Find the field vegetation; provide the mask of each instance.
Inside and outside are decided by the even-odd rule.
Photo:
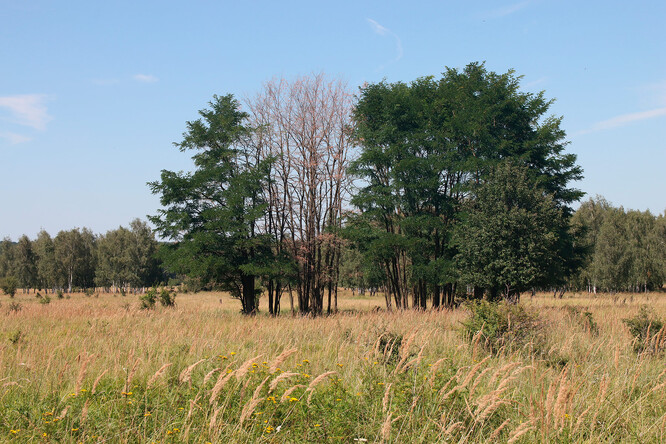
[[[407,442],[662,442],[666,437],[666,368],[664,364],[664,330],[656,331],[650,322],[666,318],[666,296],[662,293],[601,295],[569,294],[560,300],[545,292],[523,298],[518,306],[471,304],[455,310],[427,311],[411,310],[387,312],[380,308],[384,296],[354,296],[340,289],[339,313],[328,317],[268,316],[264,308],[254,317],[240,316],[237,303],[224,292],[177,294],[174,307],[156,304],[154,309],[141,309],[140,296],[74,293],[48,301],[20,291],[12,299],[3,295],[0,308],[0,441],[11,442]],[[649,347],[639,347],[630,324],[621,319],[651,319],[642,340]]]

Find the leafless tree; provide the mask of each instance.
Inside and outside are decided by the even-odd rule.
[[[322,314],[324,307],[324,295],[328,293],[327,308],[328,313],[337,311],[337,288],[341,243],[339,234],[343,204],[347,198],[347,179],[346,172],[350,147],[349,133],[351,122],[350,115],[352,97],[343,81],[319,74],[297,78],[291,82],[284,79],[274,79],[266,83],[261,93],[247,101],[254,125],[261,129],[256,134],[256,141],[264,156],[273,156],[272,184],[267,191],[269,204],[265,224],[266,228],[276,239],[276,254],[288,254],[297,266],[293,281],[277,276],[268,283],[270,312],[275,314],[279,309],[280,294],[288,288],[291,299],[291,306],[294,311],[292,282],[297,294],[299,311],[303,314]]]

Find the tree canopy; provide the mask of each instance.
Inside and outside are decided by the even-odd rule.
[[[413,295],[415,305],[424,307],[429,293],[433,294],[433,305],[439,305],[441,285],[444,285],[445,304],[452,304],[451,291],[458,279],[453,261],[456,251],[469,246],[450,243],[453,226],[465,202],[474,198],[475,188],[483,184],[495,166],[507,160],[526,168],[526,173],[567,217],[571,212],[570,204],[579,199],[583,194],[569,185],[582,176],[582,170],[575,163],[576,155],[565,153],[565,133],[560,127],[561,118],[546,115],[552,102],[545,99],[543,92],[536,94],[520,92],[518,77],[511,71],[501,75],[487,71],[483,64],[472,63],[460,71],[449,67],[438,81],[433,77],[420,78],[410,84],[381,82],[364,86],[354,111],[355,139],[362,150],[349,171],[358,179],[359,186],[351,202],[360,210],[358,217],[366,223],[352,222],[374,232],[366,250],[369,258],[379,258],[386,273],[389,291],[393,293],[398,306],[406,305],[408,292]],[[550,279],[556,280],[566,268],[567,253],[571,248],[564,233],[568,227],[564,224],[555,258],[561,262]]]
[[[247,125],[247,114],[239,110],[240,104],[230,95],[219,97],[215,96],[208,109],[201,110],[199,119],[188,123],[182,142],[174,144],[182,151],[194,150],[195,171],[190,173],[162,171],[160,180],[149,184],[153,194],[159,194],[163,209],[150,219],[162,236],[176,242],[163,248],[165,264],[170,271],[198,278],[201,282],[222,287],[241,300],[243,313],[252,313],[257,309],[258,297],[255,287],[255,279],[267,273],[272,254],[269,237],[260,231],[258,224],[266,207],[263,190],[269,180],[268,175],[272,158],[261,158],[249,142],[253,129]]]

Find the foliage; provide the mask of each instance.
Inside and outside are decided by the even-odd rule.
[[[268,174],[272,158],[262,159],[247,141],[253,130],[245,125],[248,115],[239,110],[239,103],[229,94],[222,97],[214,96],[209,109],[201,110],[199,120],[189,122],[182,142],[175,144],[182,150],[197,150],[192,157],[196,170],[192,173],[179,173],[163,170],[160,180],[149,184],[153,193],[159,195],[164,209],[159,210],[158,215],[150,218],[161,235],[176,242],[161,249],[167,268],[172,272],[200,278],[204,283],[210,282],[230,291],[233,296],[241,300],[243,313],[250,314],[255,312],[258,298],[255,282],[256,277],[265,274],[271,266],[272,255],[269,235],[259,233],[258,221],[263,215],[266,206],[262,191],[268,180]]]
[[[18,280],[13,276],[8,276],[0,279],[0,289],[7,295],[11,298],[13,298],[18,288]]]
[[[493,300],[501,292],[505,299],[515,300],[520,293],[531,287],[543,283],[557,260],[557,246],[561,229],[564,225],[561,212],[556,206],[551,196],[546,194],[534,182],[529,180],[529,172],[526,168],[515,166],[508,162],[496,166],[484,184],[477,188],[454,232],[453,245],[458,249],[457,264],[462,282],[487,288]]]
[[[45,305],[49,304],[51,302],[51,298],[47,295],[41,295],[37,298],[40,304]]]
[[[97,266],[95,272],[95,283],[100,286],[128,287],[151,286],[160,278],[159,265],[157,259],[158,244],[150,227],[143,221],[136,219],[130,223],[130,229],[120,227],[115,230],[111,230],[97,240]]]
[[[528,345],[532,350],[541,352],[544,341],[543,327],[537,315],[528,311],[521,305],[510,304],[505,302],[491,302],[483,300],[476,300],[466,304],[470,311],[470,317],[463,324],[463,334],[470,341],[478,341],[494,354],[503,349],[518,350]]]
[[[519,91],[519,78],[511,71],[501,75],[487,71],[483,64],[472,63],[460,71],[448,68],[439,80],[432,77],[420,78],[410,84],[382,82],[363,86],[354,114],[356,126],[354,136],[362,151],[351,166],[351,173],[361,181],[351,203],[361,211],[354,219],[362,219],[365,223],[353,222],[367,241],[362,249],[367,260],[375,262],[385,273],[386,284],[398,307],[406,306],[408,292],[414,294],[414,305],[425,308],[427,295],[432,293],[433,305],[438,305],[441,286],[455,284],[457,277],[453,261],[458,246],[451,243],[453,223],[459,216],[462,205],[479,184],[483,184],[498,163],[510,160],[517,166],[525,166],[530,181],[552,199],[552,206],[564,216],[557,226],[551,257],[552,265],[548,274],[530,272],[534,279],[541,278],[543,284],[563,280],[563,276],[571,267],[572,239],[568,237],[566,219],[571,212],[569,205],[581,197],[582,192],[569,187],[570,182],[581,178],[582,170],[575,164],[576,156],[563,152],[566,144],[560,118],[545,116],[552,102],[545,99],[543,93],[532,94]],[[508,280],[522,283],[529,279],[522,276]],[[444,304],[453,306],[452,290]],[[470,282],[475,286],[484,282]]]
[[[77,228],[67,231],[60,231],[54,239],[54,253],[57,260],[56,265],[59,275],[59,281],[66,285],[67,291],[71,293],[74,287],[90,287],[94,285],[95,260],[94,254],[96,239],[93,233],[87,228],[82,229]]]
[[[16,313],[22,310],[23,307],[22,306],[19,302],[11,302],[8,307],[8,313]]]
[[[167,307],[175,307],[176,291],[173,292],[166,288],[161,288],[159,295],[159,300],[162,306]]]
[[[664,322],[655,315],[653,311],[646,306],[642,306],[637,314],[632,317],[623,319],[623,323],[627,326],[634,339],[633,343],[634,349],[638,353],[658,353],[666,347],[666,330],[664,327]]]
[[[572,282],[579,288],[587,287],[589,291],[649,291],[661,288],[666,279],[666,215],[653,216],[649,211],[626,211],[622,207],[616,208],[600,197],[585,201],[572,217],[572,224],[581,228],[577,240],[588,252],[579,273],[572,273]]]
[[[151,310],[155,308],[156,303],[158,295],[157,294],[157,289],[152,288],[147,291],[139,298],[140,302],[140,308],[146,310]]]
[[[22,330],[18,329],[8,332],[7,337],[8,341],[13,345],[17,345],[21,340],[24,336],[24,334]],[[20,309],[18,310],[13,310],[15,311],[19,311]]]

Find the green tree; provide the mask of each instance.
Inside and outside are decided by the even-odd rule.
[[[221,286],[241,300],[243,313],[250,314],[256,311],[258,304],[258,292],[255,286],[256,278],[267,274],[273,263],[269,236],[262,233],[258,221],[263,218],[266,204],[262,193],[268,181],[271,158],[262,158],[250,142],[251,128],[245,125],[248,115],[239,110],[239,103],[230,95],[221,97],[215,96],[208,109],[199,111],[201,118],[188,123],[183,141],[175,144],[181,151],[196,150],[192,158],[196,168],[194,172],[180,173],[163,170],[159,181],[149,183],[152,192],[159,195],[164,209],[150,219],[163,237],[175,242],[163,247],[165,264],[170,271],[198,278],[203,282]]]
[[[55,255],[55,248],[53,240],[46,230],[41,230],[34,242],[34,248],[37,259],[37,269],[38,287],[45,290],[48,294],[48,288],[52,289],[58,286],[57,265]]]
[[[576,239],[579,245],[584,251],[581,266],[573,279],[578,281],[579,286],[586,286],[589,292],[596,292],[599,285],[599,278],[597,274],[598,268],[594,262],[594,251],[601,227],[607,214],[613,209],[612,205],[605,199],[601,196],[597,196],[582,203],[573,215],[571,219],[571,226],[576,228],[578,234]]]
[[[582,170],[575,163],[577,156],[563,152],[566,144],[564,131],[560,127],[561,118],[546,116],[552,101],[545,100],[543,92],[536,94],[519,91],[519,78],[511,71],[501,75],[487,71],[483,64],[473,63],[461,70],[447,69],[439,80],[429,77],[418,79],[410,84],[381,82],[362,87],[354,113],[355,139],[362,149],[350,169],[360,185],[352,201],[367,224],[356,224],[373,239],[366,252],[386,270],[387,287],[399,305],[406,306],[408,291],[414,295],[414,304],[425,308],[427,292],[432,294],[433,305],[439,304],[441,290],[445,289],[445,304],[452,305],[456,273],[452,266],[455,250],[450,242],[452,227],[461,207],[475,187],[483,183],[494,166],[507,159],[526,167],[528,176],[552,197],[554,204],[567,216],[571,213],[570,204],[582,197],[582,192],[569,187],[570,182],[581,178]],[[567,235],[568,227],[564,221],[561,226],[549,281],[562,280],[564,273],[572,268],[572,239]]]
[[[20,237],[15,249],[15,260],[14,268],[16,277],[20,286],[27,290],[37,285],[37,258],[34,252],[32,243],[26,235]]]
[[[465,214],[456,228],[453,241],[459,252],[457,259],[462,282],[488,288],[491,301],[501,295],[506,299],[516,301],[522,292],[540,282],[547,276],[553,257],[557,253],[558,237],[560,233],[562,210],[557,207],[552,197],[530,179],[528,170],[524,167],[515,166],[508,162],[496,166],[486,181],[476,189]]]
[[[120,288],[126,291],[131,287],[139,284],[138,270],[132,260],[131,250],[132,248],[132,235],[130,231],[122,226],[117,229],[108,231],[105,235],[99,237],[97,244],[97,265],[95,275],[95,282],[97,286],[108,287],[112,287],[114,292]]]
[[[593,264],[595,274],[598,278],[599,284],[603,289],[611,291],[619,291],[630,288],[630,274],[632,263],[631,252],[629,246],[629,238],[627,218],[623,208],[613,208],[605,215],[604,220],[600,227],[595,246]]]
[[[0,243],[0,277],[4,277],[6,276],[13,275],[15,271],[15,265],[16,245],[9,237],[5,237]]]
[[[9,275],[2,278],[0,278],[0,289],[2,289],[5,294],[12,298],[15,296],[16,291],[18,287],[18,280],[13,276]]]
[[[60,231],[54,239],[54,247],[59,280],[64,283],[68,292],[72,291],[74,286],[87,288],[94,285],[95,262],[94,258],[95,242],[95,237],[89,229],[85,228],[82,229],[77,228],[67,231]]]
[[[130,224],[130,229],[122,227],[109,231],[97,240],[97,264],[95,276],[95,281],[97,285],[116,288],[124,288],[146,286],[154,284],[160,278],[159,266],[156,258],[157,248],[157,242],[151,229],[145,222],[135,218]]]

